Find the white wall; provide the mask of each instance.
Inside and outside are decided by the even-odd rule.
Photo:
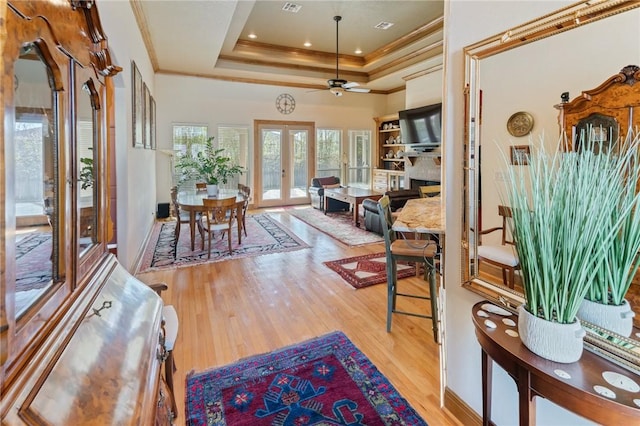
[[[445,3],[445,17],[444,130],[444,175],[446,198],[446,223],[445,306],[446,360],[446,385],[477,412],[482,413],[480,348],[475,337],[471,317],[471,306],[483,298],[462,288],[461,283],[460,245],[461,237],[462,208],[461,204],[463,155],[462,148],[464,124],[464,61],[462,49],[466,46],[572,3],[559,1],[521,1],[515,2],[461,1],[453,0]],[[517,409],[517,392],[513,381],[497,366],[493,375],[493,421],[500,426],[518,424]],[[591,424],[583,419],[538,397],[537,408],[537,422],[542,425]],[[557,90],[553,90],[553,99],[557,99]]]
[[[397,109],[390,110],[388,99],[385,95],[348,93],[341,97],[335,97],[326,90],[314,91],[307,89],[229,82],[196,77],[189,77],[158,74],[156,78],[157,98],[157,126],[158,149],[172,150],[172,124],[177,123],[196,123],[208,126],[210,136],[216,136],[218,125],[250,125],[250,140],[253,141],[253,120],[315,121],[316,128],[335,128],[343,130],[343,141],[348,139],[347,129],[367,129],[375,132],[373,117],[397,112]],[[159,153],[157,160],[158,167],[157,196],[159,202],[165,202],[169,200],[171,182],[169,157]],[[276,97],[282,93],[290,93],[296,101],[296,107],[293,113],[285,115],[278,112],[275,105]]]
[[[131,63],[133,59],[152,95],[155,95],[154,73],[129,2],[112,0],[100,1],[99,9],[102,26],[108,37],[108,43],[115,64],[123,68],[122,72],[116,77],[116,146],[117,200],[117,224],[118,258],[125,268],[131,271],[142,244],[153,224],[156,207],[155,151],[132,147]]]

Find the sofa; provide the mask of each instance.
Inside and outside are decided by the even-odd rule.
[[[362,207],[364,214],[364,219],[365,229],[382,236],[382,226],[377,208],[377,201],[372,199],[365,199],[362,203]],[[420,191],[417,189],[408,189],[404,190],[387,191],[385,195],[389,196],[390,202],[390,207],[393,213],[403,207],[409,199],[420,198]]]
[[[312,207],[328,212],[343,211],[350,211],[350,204],[339,200],[329,199],[325,211],[324,200],[324,188],[335,188],[340,187],[340,178],[335,176],[331,176],[329,177],[315,177],[311,180],[311,184],[308,190]]]

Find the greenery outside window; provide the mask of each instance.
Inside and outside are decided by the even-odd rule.
[[[349,130],[349,150],[347,170],[347,183],[351,186],[366,188],[370,188],[371,170],[371,132],[366,130]]]
[[[177,125],[173,125],[173,150],[177,158],[184,156],[196,157],[197,153],[203,151],[208,137],[208,127],[205,125],[189,124],[181,124]],[[172,181],[177,183],[179,190],[195,189],[195,181],[191,180],[180,181],[175,166],[173,172],[174,175]]]
[[[217,140],[218,148],[224,149],[224,155],[231,158],[231,164],[236,164],[242,167],[244,171],[242,175],[236,175],[229,179],[228,183],[221,186],[225,188],[236,189],[239,183],[250,185],[251,179],[251,168],[249,162],[249,126],[219,126]]]
[[[316,132],[316,170],[315,177],[321,177],[336,176],[341,177],[341,162],[342,158],[341,139],[341,131],[336,129],[318,129]]]

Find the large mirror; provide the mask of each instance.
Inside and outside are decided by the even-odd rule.
[[[13,188],[7,188],[7,194],[13,194],[16,225],[15,235],[8,235],[7,238],[15,238],[15,314],[18,319],[28,312],[30,307],[44,298],[59,277],[58,265],[59,253],[57,248],[59,239],[58,215],[59,209],[57,193],[57,137],[54,92],[50,86],[51,78],[50,71],[36,45],[30,43],[22,46],[19,59],[15,62],[14,75],[15,120],[13,141],[6,141],[5,149],[10,150],[4,158],[14,158],[13,162],[7,161],[7,184]]]
[[[478,262],[477,244],[502,245],[502,232],[485,233],[485,231],[503,226],[504,209],[499,208],[503,204],[505,170],[508,163],[525,166],[523,156],[532,145],[543,143],[549,147],[558,147],[560,133],[558,104],[562,103],[561,94],[568,92],[568,99],[574,99],[583,91],[593,89],[627,65],[640,63],[640,40],[637,36],[640,22],[640,2],[599,1],[584,1],[520,27],[509,29],[465,49],[467,92],[467,116],[465,144],[465,231],[463,237],[463,252],[467,262],[463,279],[467,288],[512,307],[524,301],[518,273],[486,261]],[[593,328],[590,338],[597,342],[615,342],[609,348],[630,353],[631,364],[640,358],[640,333],[627,340]],[[635,309],[640,320],[640,305]]]
[[[80,78],[76,78],[76,145],[78,188],[77,192],[78,220],[78,252],[81,258],[98,240],[97,225],[98,199],[96,169],[93,165],[97,163],[97,154],[98,150],[96,130],[99,126],[94,125],[98,117],[98,96],[92,79],[84,81]]]

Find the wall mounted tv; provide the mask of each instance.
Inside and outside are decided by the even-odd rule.
[[[442,103],[417,108],[399,111],[399,121],[403,143],[408,144],[417,144],[431,147],[440,146],[441,140]]]

